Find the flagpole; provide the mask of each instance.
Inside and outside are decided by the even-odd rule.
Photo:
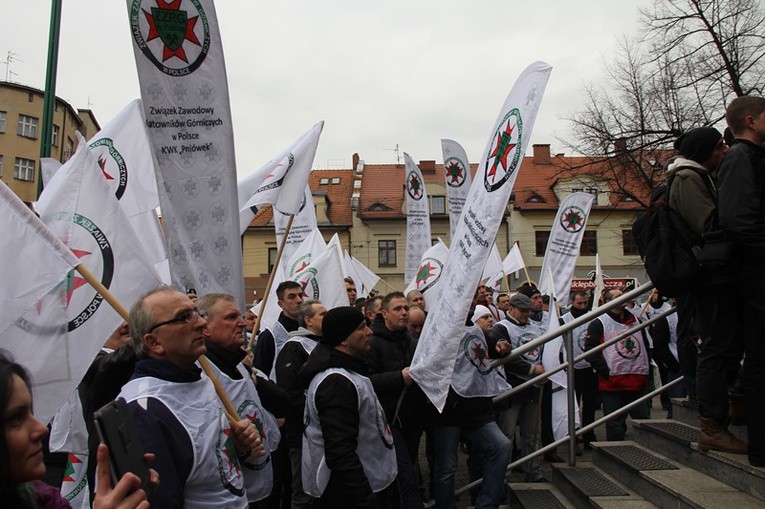
[[[52,0],[51,15],[49,35],[49,40],[44,97],[40,153],[41,158],[51,156],[51,150],[53,126],[53,117],[55,106],[55,94],[59,45],[59,39],[62,4],[62,0]],[[40,165],[40,170],[37,176],[38,180],[37,187],[37,197],[39,197],[43,189],[42,174],[42,165]],[[61,132],[64,133],[63,125]]]
[[[278,250],[275,263],[271,271],[263,299],[261,300],[259,312],[253,327],[253,332],[248,342],[247,347],[248,351],[252,349],[256,337],[260,330],[260,326],[266,303],[269,297],[273,282],[278,269],[283,251],[294,220],[295,214],[289,214],[289,218],[282,238]]]
[[[524,263],[524,272],[526,276],[527,282],[529,286],[533,286],[533,285],[526,267]]]
[[[129,321],[129,311],[95,276],[89,269],[82,264],[78,264],[75,268],[83,277],[112,307],[125,321]],[[230,421],[234,418],[236,423],[240,419],[230,399],[221,385],[217,377],[210,367],[209,362],[203,354],[199,359],[201,365],[205,372],[212,382],[215,388],[217,394],[222,403]]]

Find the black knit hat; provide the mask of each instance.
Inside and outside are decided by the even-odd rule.
[[[364,315],[354,307],[345,306],[331,309],[324,316],[322,322],[322,343],[331,347],[337,346],[348,338],[361,323],[366,321]]]
[[[685,158],[694,161],[698,163],[702,163],[708,159],[716,147],[722,135],[717,129],[710,127],[701,127],[692,129],[678,137],[674,144],[674,148]]]
[[[518,293],[520,293],[530,298],[536,294],[541,294],[541,292],[537,287],[529,285],[522,285],[517,289]]]

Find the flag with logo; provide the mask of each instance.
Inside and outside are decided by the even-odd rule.
[[[58,186],[45,188],[36,206],[42,220],[55,235],[66,244],[82,264],[127,308],[143,293],[161,284],[161,280],[148,260],[128,220],[102,176],[97,160],[79,134],[78,148],[73,157],[59,170],[56,179],[62,179]],[[48,422],[80,380],[111,331],[123,320],[78,273],[72,272],[65,280],[3,334],[3,344],[11,344],[18,361],[30,369],[34,379],[35,414],[44,422]]]
[[[289,260],[302,243],[312,232],[318,228],[315,208],[310,187],[306,184],[303,199],[298,213],[294,215],[293,221],[281,256],[281,260],[280,264]],[[282,238],[286,229],[290,216],[274,208],[274,219],[276,239],[277,246],[281,244]]]
[[[486,284],[492,287],[496,291],[500,291],[502,283],[505,277],[524,268],[525,264],[523,260],[517,243],[515,243],[508,254],[501,262],[501,272],[496,273],[491,277],[488,280]]]
[[[81,403],[78,391],[72,391],[66,401],[55,415],[51,424],[49,444],[51,452],[62,452],[67,454],[67,461],[60,489],[60,493],[69,503],[73,509],[90,509],[90,499],[87,478],[88,452],[88,437]]]
[[[466,153],[462,146],[454,140],[446,139],[441,140],[444,165],[444,174],[447,192],[447,198],[449,206],[450,231],[453,236],[456,229],[467,196],[472,182],[469,163]]]
[[[541,283],[539,287],[543,294],[549,294],[553,291],[563,305],[568,303],[571,283],[590,211],[594,198],[592,194],[581,192],[574,192],[565,199],[559,207],[552,228],[548,242],[540,274]]]
[[[300,284],[303,289],[303,298],[320,300],[327,310],[341,306],[350,306],[344,283],[342,260],[338,250],[329,247],[322,254],[313,260],[311,264],[291,279]]]
[[[0,250],[0,271],[2,271],[3,291],[0,295],[0,336],[9,328],[14,329],[13,324],[34,307],[47,294],[66,279],[68,274],[79,262],[70,249],[43,224],[40,220],[18,197],[4,182],[0,181],[0,229],[3,233],[5,248]],[[3,342],[0,346],[7,349],[11,346]]]
[[[154,0],[127,0],[128,15],[146,125],[157,164],[156,178],[163,219],[164,233],[174,285],[180,288],[195,288],[198,293],[222,292],[234,295],[244,309],[244,285],[237,196],[236,167],[227,79],[217,15],[212,0],[176,0],[169,2]]]
[[[566,371],[564,370],[549,376],[550,386],[544,390],[552,390],[552,423],[553,433],[556,440],[568,436],[568,404],[567,393],[568,389]],[[542,356],[542,364],[546,372],[558,367],[561,363],[561,357],[565,357],[565,350],[563,346],[563,337],[560,335],[544,345]],[[559,313],[557,305],[551,305],[549,310],[545,333],[549,333],[560,327]],[[575,398],[574,402],[575,408],[575,427],[579,428],[580,424],[578,405]],[[554,302],[553,297],[550,302]],[[555,297],[554,293],[550,296]]]
[[[405,280],[411,280],[416,274],[421,258],[431,245],[431,235],[428,198],[423,177],[421,171],[408,154],[404,152],[405,164],[405,181],[404,185],[407,207],[407,238],[406,251]]]
[[[243,232],[252,220],[256,211],[265,204],[272,204],[276,210],[285,214],[298,214],[303,203],[313,204],[312,196],[306,202],[303,191],[306,187],[324,123],[323,120],[304,133],[286,149],[251,175],[241,180],[238,185],[238,197],[241,232]]]
[[[459,344],[475,289],[478,285],[503,215],[498,213],[506,207],[527,146],[551,70],[550,66],[543,62],[535,62],[524,70],[510,92],[493,127],[468,195],[460,220],[453,237],[448,258],[443,270],[437,298],[439,305],[428,314],[422,334],[434,340],[419,344],[410,367],[410,374],[437,408],[441,412],[446,400]]]
[[[405,295],[414,290],[420,291],[425,299],[425,308],[428,312],[435,304],[429,305],[428,297],[432,297],[434,301],[438,293],[439,284],[442,280],[442,275],[445,263],[449,255],[449,249],[439,237],[436,243],[424,253],[419,265],[415,276],[404,291]]]
[[[375,274],[375,273],[360,261],[354,257],[350,255],[350,262],[354,265],[355,271],[360,281],[357,282],[358,297],[367,297],[374,288],[381,278]]]

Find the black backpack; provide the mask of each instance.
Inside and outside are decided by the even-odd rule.
[[[680,214],[669,206],[669,192],[675,175],[671,175],[666,184],[659,185],[652,193],[649,207],[634,221],[632,229],[639,253],[644,262],[645,269],[651,281],[662,295],[668,297],[677,297],[687,293],[699,282],[702,270],[693,250],[694,246],[703,246],[705,240],[692,230]],[[703,174],[705,183],[709,186],[708,178]]]

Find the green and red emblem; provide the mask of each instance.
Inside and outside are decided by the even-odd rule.
[[[616,343],[616,350],[618,354],[622,357],[626,359],[632,359],[636,358],[640,355],[641,351],[640,342],[636,340],[631,336],[630,336]]]
[[[561,213],[560,219],[560,223],[566,232],[573,233],[577,233],[584,227],[586,220],[586,213],[580,207],[574,206],[570,206]]]
[[[465,356],[477,369],[479,373],[484,374],[488,373],[491,369],[491,361],[485,343],[477,336],[471,335],[464,340],[463,352]]]
[[[218,439],[215,450],[215,454],[218,464],[218,471],[221,482],[225,489],[236,496],[242,496],[245,492],[243,484],[243,479],[241,465],[238,458],[238,454],[235,448],[232,431],[226,417],[221,413],[219,420],[219,428]]]
[[[184,76],[192,73],[202,64],[210,48],[210,29],[207,16],[199,0],[133,0],[129,10],[131,29],[135,42],[149,61],[164,73],[173,76]]]
[[[521,143],[523,128],[523,124],[520,112],[517,108],[513,108],[502,119],[497,130],[493,136],[486,158],[486,162],[483,169],[484,186],[487,192],[495,191],[503,186],[515,172],[522,158]]]
[[[462,186],[466,180],[467,170],[465,163],[456,157],[450,157],[444,161],[444,165],[445,179],[448,186],[458,188]]]
[[[435,258],[428,257],[423,260],[416,273],[415,278],[415,287],[421,292],[426,291],[436,284],[440,278],[443,270],[443,263]]]
[[[98,159],[98,163],[105,178],[110,186],[114,191],[117,200],[121,199],[126,189],[128,182],[128,177],[127,166],[124,158],[115,147],[112,139],[108,138],[101,138],[92,142],[89,146]]]
[[[293,281],[294,281],[300,284],[303,291],[303,299],[319,299],[320,291],[319,285],[316,276],[318,272],[314,267],[308,267],[293,277]]]
[[[424,195],[424,184],[421,178],[415,171],[411,171],[407,176],[406,185],[407,192],[412,199],[419,201]]]

